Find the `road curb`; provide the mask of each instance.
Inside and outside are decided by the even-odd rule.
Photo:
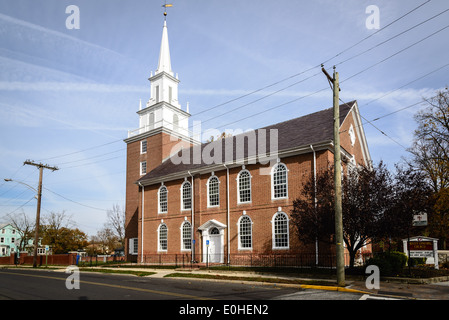
[[[306,289],[326,290],[329,291],[336,291],[352,293],[372,294],[371,292],[365,291],[343,287],[333,286],[312,285],[311,285],[300,285],[301,288]]]

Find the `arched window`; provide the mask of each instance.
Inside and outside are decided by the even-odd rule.
[[[168,231],[167,226],[163,223],[159,225],[158,232],[158,251],[167,251],[168,243]]]
[[[184,210],[190,210],[192,207],[192,196],[191,183],[188,181],[186,181],[182,184],[181,189],[181,209]]]
[[[191,230],[191,223],[188,221],[184,221],[181,226],[181,250],[191,250],[192,239]]]
[[[219,181],[217,176],[211,176],[208,181],[207,185],[208,197],[208,207],[220,206],[219,205]]]
[[[239,249],[252,249],[252,222],[251,220],[248,216],[244,215],[239,219],[238,226],[239,233],[238,240],[238,245]]]
[[[251,202],[251,176],[248,170],[241,170],[237,178],[238,182],[238,202],[241,203]]]
[[[213,227],[209,232],[210,235],[219,235],[220,233],[219,229],[217,227]]]
[[[274,199],[287,198],[288,194],[288,180],[287,173],[288,171],[286,165],[282,163],[278,163],[273,167],[272,174],[272,198]]]
[[[287,215],[283,212],[278,212],[273,216],[272,225],[273,249],[289,249],[289,223]]]
[[[159,189],[158,194],[158,198],[159,202],[158,211],[160,213],[167,213],[168,207],[168,192],[166,187],[165,186],[161,186]]]

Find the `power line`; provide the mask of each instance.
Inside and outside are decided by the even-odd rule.
[[[431,1],[432,0],[427,0],[427,1],[419,5],[400,17],[391,22],[382,28],[373,33],[354,44],[347,48],[330,58],[323,62],[322,63],[323,65],[330,61],[331,60],[352,49],[373,36],[389,27],[395,23],[399,21],[413,12],[417,10]]]
[[[107,212],[108,210],[91,206],[90,205],[86,205],[76,201],[68,198],[47,188],[45,186],[44,189],[66,200],[71,202],[88,208],[97,210]]]
[[[421,39],[406,47],[383,59],[372,65],[358,72],[347,78],[340,82],[345,82],[366,71],[384,62],[401,53],[422,42],[439,33],[448,28],[449,28],[449,25],[446,25],[446,26]]]
[[[336,66],[340,65],[355,58],[364,54],[388,42],[422,25],[447,12],[449,9],[447,9],[421,22],[389,38],[368,49],[346,59],[336,64]]]
[[[105,146],[115,143],[123,141],[123,139],[118,139],[120,140],[115,140],[110,142],[94,146],[88,148],[73,152],[47,158],[38,161],[48,160],[53,159],[60,158],[76,154],[86,151],[99,148]]]
[[[377,127],[372,123],[373,122],[366,119],[366,118],[362,116],[360,112],[359,113],[360,117],[362,118],[368,123],[372,126],[382,134],[392,141],[397,144],[405,150],[407,150],[407,148],[391,137],[383,131]],[[342,103],[346,104],[346,102],[344,102],[341,98],[339,99]]]

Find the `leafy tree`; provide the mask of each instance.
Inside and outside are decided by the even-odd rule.
[[[391,188],[392,200],[391,205],[380,220],[379,223],[380,231],[377,237],[384,237],[384,239],[395,240],[400,244],[400,239],[411,236],[416,230],[412,227],[413,215],[424,212],[427,213],[431,212],[433,201],[432,190],[423,172],[410,166],[404,166],[396,165],[396,171]]]
[[[293,200],[293,208],[291,212],[292,223],[296,230],[300,240],[306,243],[312,243],[318,240],[325,243],[332,243],[331,237],[334,233],[335,228],[334,201],[333,176],[333,170],[329,169],[325,169],[320,171],[316,176],[316,182],[313,176],[306,177],[302,192],[302,197]]]
[[[52,249],[52,253],[57,254],[66,253],[70,251],[75,251],[83,249],[88,245],[87,236],[85,233],[76,228],[69,228],[74,224],[64,211],[60,213],[52,212],[43,218],[43,225],[41,228],[42,242],[41,240],[42,245],[49,245]]]
[[[430,184],[434,193],[434,207],[428,216],[429,224],[427,230],[432,236],[440,238],[442,244],[442,248],[446,250],[446,243],[449,236],[449,198],[448,194],[449,184],[449,88],[437,92],[433,98],[424,100],[428,107],[418,113],[415,117],[418,127],[414,132],[415,139],[413,145],[409,150],[412,156],[410,163],[415,169],[420,170],[424,173],[424,177]]]
[[[381,161],[377,166],[372,168],[365,166],[361,166],[351,169],[349,174],[345,175],[343,181],[342,204],[344,241],[350,257],[350,267],[354,266],[354,262],[356,255],[359,250],[381,234],[383,230],[379,228],[379,222],[384,217],[385,213],[390,207],[393,200],[393,195],[391,191],[392,179],[390,172]]]

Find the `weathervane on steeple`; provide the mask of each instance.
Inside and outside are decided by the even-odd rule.
[[[167,4],[166,1],[167,0],[165,0],[165,4],[161,6],[164,7],[164,19],[166,19],[167,14],[166,9],[167,7],[171,7],[174,5],[172,4]]]

